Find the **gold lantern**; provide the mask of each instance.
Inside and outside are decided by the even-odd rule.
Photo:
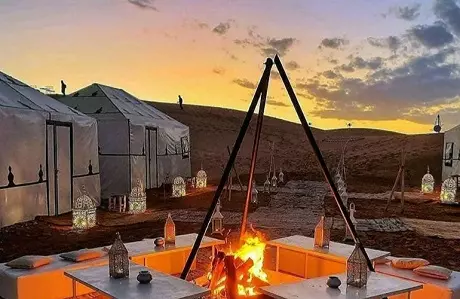
[[[128,252],[121,239],[119,232],[116,233],[116,238],[108,253],[109,257],[109,276],[117,279],[120,278],[124,278],[129,276],[129,261]]]
[[[207,175],[205,171],[201,168],[200,172],[199,170],[196,176],[196,188],[205,188],[207,185]]]
[[[88,195],[86,191],[85,186],[82,186],[82,195],[75,200],[72,210],[72,219],[73,229],[80,230],[87,229],[96,226],[96,202],[90,197]]]
[[[132,190],[129,196],[129,212],[133,214],[144,213],[146,210],[146,195],[141,182],[138,178],[136,186],[132,189]]]
[[[359,247],[359,243],[357,243],[352,253],[347,261],[347,285],[348,285],[360,288],[367,284],[368,274],[368,268],[367,263],[365,257],[363,253]]]
[[[433,193],[434,189],[434,177],[430,174],[429,165],[427,168],[427,173],[423,176],[422,180],[422,184],[421,189],[422,193],[427,193],[425,194],[432,193]]]
[[[172,197],[177,198],[182,197],[186,195],[186,186],[185,182],[183,178],[179,176],[174,179],[172,189]]]
[[[217,204],[216,208],[211,220],[212,228],[212,234],[221,234],[223,230],[223,215],[222,215],[220,210],[221,206],[220,205],[220,200]]]
[[[175,230],[175,224],[172,218],[171,213],[168,213],[168,216],[165,223],[164,230],[164,235],[165,243],[168,244],[175,244],[176,231]]]
[[[440,199],[442,203],[453,203],[455,202],[457,185],[456,181],[451,177],[444,181],[441,187]]]
[[[324,216],[321,216],[319,223],[316,225],[314,235],[314,244],[315,248],[329,248],[330,238],[330,228],[327,224]]]

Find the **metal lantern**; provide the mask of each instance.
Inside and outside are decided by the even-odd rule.
[[[456,181],[451,177],[444,181],[441,187],[440,200],[444,203],[454,203],[455,201],[457,185]]]
[[[266,180],[264,183],[263,188],[263,192],[265,193],[269,193],[270,191],[270,184],[269,175],[267,175]]]
[[[86,190],[84,186],[82,186],[82,195],[75,200],[72,210],[72,219],[73,229],[79,230],[86,229],[96,226],[96,202],[92,198],[88,196]]]
[[[175,244],[176,231],[175,230],[175,224],[172,218],[171,213],[168,213],[168,215],[167,219],[165,223],[164,230],[164,235],[165,243],[168,244]]]
[[[359,243],[357,243],[352,253],[347,261],[347,285],[348,285],[360,288],[367,284],[368,276],[368,268],[367,263],[365,257],[363,253],[359,247]]]
[[[206,172],[202,169],[197,173],[196,178],[196,188],[205,188],[207,185],[207,176]]]
[[[432,193],[434,189],[434,177],[430,174],[429,165],[427,168],[427,173],[423,176],[422,180],[422,184],[421,189],[422,193]]]
[[[129,261],[128,252],[121,239],[119,232],[116,233],[116,238],[108,253],[109,257],[109,276],[117,279],[120,278],[124,278],[129,276]]]
[[[183,178],[179,176],[174,179],[172,189],[172,197],[178,198],[186,195],[186,186],[185,182]]]
[[[280,184],[284,183],[284,174],[281,168],[280,169],[279,175],[278,177],[278,181]]]
[[[325,217],[321,216],[319,223],[316,225],[314,235],[314,244],[315,248],[329,248],[330,238],[330,228],[326,223]]]
[[[277,186],[277,179],[278,181],[276,174],[274,173],[271,180],[271,187],[276,188]]]
[[[335,182],[337,190],[344,205],[346,208],[348,205],[348,194],[346,188],[346,184],[342,177],[342,176],[338,171],[335,176]]]
[[[138,178],[136,186],[132,189],[132,190],[129,196],[129,209],[130,213],[136,214],[140,213],[144,213],[146,209],[146,194],[141,182]]]
[[[215,234],[221,234],[223,230],[223,215],[222,215],[220,210],[221,206],[220,205],[220,200],[217,205],[214,213],[211,220],[212,228],[212,233]]]
[[[251,203],[256,204],[258,203],[258,191],[256,186],[256,182],[254,181],[253,181],[251,193]]]
[[[355,228],[356,231],[357,229],[357,221],[354,215],[356,211],[354,203],[351,203],[350,206],[349,210],[350,212],[350,218],[352,223]],[[353,240],[352,234],[351,233],[347,225],[345,224],[346,233],[345,235],[345,239],[343,240]]]

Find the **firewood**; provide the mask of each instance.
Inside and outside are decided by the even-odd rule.
[[[244,262],[240,257],[236,257],[234,262],[235,266],[237,269],[242,265],[244,264]]]
[[[211,273],[211,280],[209,286],[210,289],[213,290],[217,287],[217,284],[221,278],[224,273],[225,259],[226,256],[224,252],[219,252],[213,261],[213,265]]]
[[[238,286],[237,281],[236,270],[234,262],[234,255],[230,255],[225,257],[225,264],[227,277],[226,280],[226,291],[227,299],[238,299]]]
[[[251,285],[255,286],[255,287],[259,288],[271,285],[269,283],[262,280],[257,277],[253,276],[252,278]]]
[[[236,269],[236,273],[237,277],[239,277],[248,273],[249,269],[253,267],[254,265],[254,263],[252,259],[250,257],[248,260],[241,265]]]

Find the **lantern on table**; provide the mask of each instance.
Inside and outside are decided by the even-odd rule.
[[[145,212],[146,208],[146,195],[141,182],[138,178],[136,186],[131,190],[129,197],[129,212],[133,214],[136,214]]]
[[[165,223],[164,230],[164,235],[165,243],[168,244],[175,244],[176,231],[175,230],[175,224],[172,218],[171,213],[168,213],[168,216]]]
[[[129,261],[128,252],[126,248],[121,239],[119,232],[116,233],[116,238],[108,253],[109,257],[109,276],[117,279],[120,278],[124,278],[129,276]]]
[[[254,180],[252,185],[251,196],[251,203],[256,204],[258,203],[258,192],[255,180]]]
[[[182,197],[186,195],[186,186],[185,182],[183,178],[179,176],[174,179],[172,189],[172,197],[177,198]]]
[[[316,225],[314,235],[314,247],[317,248],[329,248],[330,238],[330,227],[327,225],[326,220],[324,216],[321,216],[319,223]]]
[[[196,176],[196,188],[205,188],[207,185],[207,175],[205,171],[201,168],[200,172],[199,170]]]
[[[215,211],[211,219],[212,229],[212,234],[222,234],[223,230],[223,215],[222,215],[220,210],[221,206],[220,205],[220,200],[217,204]]]
[[[457,185],[456,181],[451,177],[447,178],[442,184],[441,188],[440,199],[442,203],[454,203],[455,201]]]
[[[368,270],[367,263],[365,257],[363,253],[359,247],[359,243],[357,243],[352,253],[347,261],[347,285],[353,286],[359,288],[363,287],[367,284],[368,274]]]
[[[284,182],[284,174],[281,168],[280,169],[280,170],[278,178],[278,182],[281,184],[285,183]]]
[[[82,187],[82,195],[75,200],[72,210],[72,219],[73,229],[80,230],[87,229],[96,226],[96,202],[92,198],[88,196],[84,184]]]
[[[426,194],[433,193],[434,187],[434,177],[430,174],[429,165],[427,168],[427,173],[423,176],[422,180],[422,184],[421,189],[422,193],[428,193]]]

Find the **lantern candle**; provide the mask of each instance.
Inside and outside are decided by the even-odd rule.
[[[363,287],[367,284],[368,274],[368,269],[366,260],[364,255],[359,246],[359,243],[357,243],[352,253],[347,261],[347,284],[359,288]]]
[[[124,278],[129,276],[129,261],[128,252],[125,246],[122,241],[119,232],[116,233],[116,238],[108,253],[109,257],[109,276],[117,279],[120,278]]]
[[[196,188],[205,188],[207,185],[207,176],[206,172],[202,169],[197,173],[196,178]]]
[[[433,193],[434,187],[434,179],[432,175],[430,174],[429,165],[427,168],[427,173],[423,176],[422,181],[421,191],[426,194]]]
[[[179,176],[174,179],[172,189],[172,197],[177,198],[182,197],[186,195],[186,189],[185,191],[186,186],[185,182],[183,178]]]
[[[82,195],[75,200],[72,210],[72,219],[73,229],[78,230],[88,229],[96,225],[96,203],[92,198],[88,196],[86,191],[85,186],[82,186]]]
[[[220,200],[217,204],[216,209],[213,215],[211,220],[212,222],[212,234],[222,234],[223,228],[223,215],[222,215],[220,210],[221,206],[220,205]]]
[[[455,202],[457,185],[455,180],[451,177],[444,181],[441,187],[440,199],[442,203],[453,203]]]
[[[146,208],[146,194],[142,186],[142,182],[138,179],[136,185],[132,190],[129,196],[129,212],[133,214],[136,214],[145,212]]]
[[[317,248],[329,248],[330,238],[330,229],[327,225],[324,216],[321,216],[319,223],[316,225],[314,235],[314,246]]]
[[[168,213],[168,216],[165,223],[164,230],[164,235],[165,243],[168,244],[175,244],[176,231],[175,230],[175,224],[172,218],[171,213]]]

